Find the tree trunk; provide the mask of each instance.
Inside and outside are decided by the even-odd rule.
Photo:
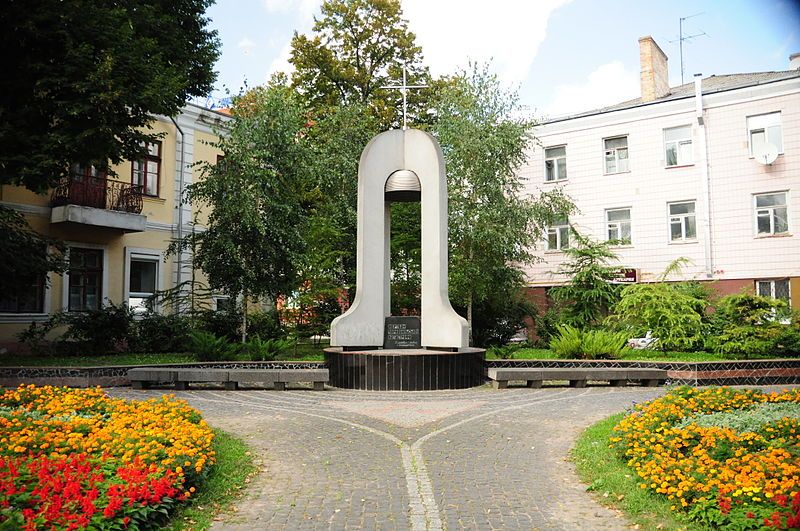
[[[245,343],[247,340],[247,303],[248,299],[246,294],[243,294],[242,299],[242,319],[243,317],[242,326],[242,343]]]

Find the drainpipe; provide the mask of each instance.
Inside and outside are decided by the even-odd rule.
[[[703,224],[704,242],[705,276],[709,279],[713,278],[714,274],[712,234],[712,215],[711,202],[712,191],[709,172],[709,162],[707,140],[707,133],[703,113],[702,90],[702,74],[695,74],[694,78],[695,92],[695,114],[697,121],[699,131],[698,138],[700,145],[698,150],[702,157],[700,166],[701,172],[702,191],[705,214]]]
[[[185,134],[174,118],[170,116],[170,119],[180,134],[181,138],[180,149],[179,187],[178,208],[177,239],[180,241],[183,237],[183,211],[182,202],[184,190],[185,151]],[[183,251],[179,250],[177,254],[177,263],[176,286],[180,286],[182,279],[182,266],[183,268],[182,257]],[[179,307],[177,313],[181,313]]]

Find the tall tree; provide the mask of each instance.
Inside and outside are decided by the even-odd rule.
[[[399,99],[398,92],[380,88],[397,82],[401,77],[401,67],[406,65],[409,82],[424,82],[429,75],[422,65],[421,48],[415,44],[415,36],[408,28],[408,22],[403,18],[399,0],[326,0],[321,7],[321,18],[315,19],[312,36],[294,34],[290,62],[296,67],[292,77],[293,84],[307,99],[311,107],[321,114],[344,103],[366,105],[384,128],[399,124],[397,111]],[[410,99],[412,111],[417,113],[421,96],[411,91]]]
[[[611,307],[619,301],[622,286],[612,283],[619,275],[619,265],[610,265],[611,262],[618,262],[618,257],[611,247],[620,241],[596,241],[573,230],[569,248],[562,251],[568,259],[559,266],[557,273],[568,278],[566,285],[551,288],[550,293],[564,322],[578,328],[582,328],[599,324],[609,315]]]
[[[0,261],[0,299],[7,300],[30,296],[30,286],[39,282],[50,271],[61,273],[66,270],[67,264],[64,255],[66,248],[64,244],[54,239],[39,234],[33,230],[21,214],[10,209],[0,207],[0,257],[4,257]]]
[[[203,178],[189,186],[188,199],[208,205],[208,220],[206,230],[196,233],[173,245],[173,252],[182,246],[194,245],[196,250],[195,263],[207,275],[211,289],[224,291],[232,296],[255,297],[273,298],[291,293],[297,285],[297,265],[305,249],[303,236],[306,217],[305,203],[307,187],[306,169],[309,163],[306,141],[308,123],[302,106],[291,89],[277,84],[252,90],[244,100],[245,104],[233,107],[234,120],[229,133],[215,144],[224,152],[224,159],[215,164],[202,163]]]
[[[107,1],[68,0],[7,0],[0,11],[0,44],[4,52],[4,75],[0,77],[0,184],[17,184],[42,194],[68,172],[71,163],[104,166],[143,155],[143,142],[155,140],[157,136],[145,128],[155,114],[174,116],[189,96],[206,94],[211,88],[216,75],[212,69],[219,52],[216,32],[208,29],[205,11],[213,0],[129,0]]]
[[[471,65],[470,69],[443,80],[437,97],[432,106],[437,117],[432,131],[441,144],[447,166],[449,198],[450,270],[450,294],[456,304],[466,308],[468,320],[473,323],[473,313],[477,302],[484,308],[502,309],[505,303],[494,304],[493,299],[498,296],[505,298],[519,291],[525,280],[523,267],[535,261],[534,249],[543,239],[546,228],[559,214],[569,212],[574,206],[559,189],[540,193],[536,198],[528,196],[516,171],[526,158],[526,153],[533,141],[533,122],[520,114],[516,94],[504,90],[495,75],[490,73],[487,66]]]

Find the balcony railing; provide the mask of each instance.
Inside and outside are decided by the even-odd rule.
[[[73,174],[61,180],[61,181],[53,191],[51,199],[51,206],[76,205],[140,214],[143,208],[142,195],[142,186],[129,184],[101,177]]]

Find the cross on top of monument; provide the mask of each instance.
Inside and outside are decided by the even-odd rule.
[[[379,87],[385,89],[397,89],[401,91],[403,102],[403,130],[407,130],[407,91],[410,89],[417,89],[426,88],[427,85],[407,85],[406,68],[404,64],[402,67],[402,85],[390,85]]]

